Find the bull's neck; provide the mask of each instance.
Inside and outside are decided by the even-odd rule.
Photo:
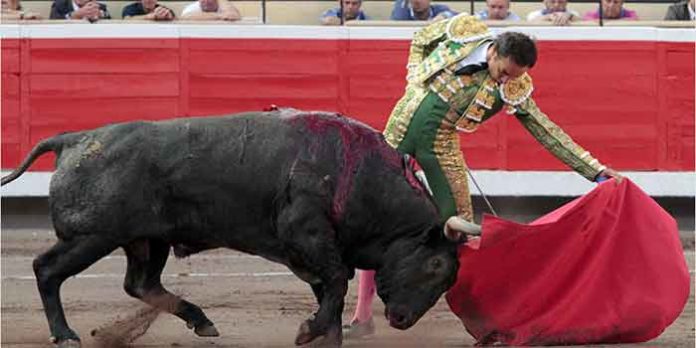
[[[391,243],[402,238],[413,238],[425,232],[439,221],[439,215],[433,201],[422,191],[415,187],[405,179],[401,171],[392,169],[378,176],[361,178],[359,187],[363,188],[353,192],[349,213],[350,221],[345,220],[350,230],[350,251],[343,255],[358,268],[371,269],[378,269],[383,263],[383,257]]]

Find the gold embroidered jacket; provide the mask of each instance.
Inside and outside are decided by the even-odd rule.
[[[493,36],[485,24],[470,15],[462,14],[447,20],[439,21],[424,28],[415,34],[410,50],[408,62],[408,84],[405,94],[397,104],[392,112],[385,136],[392,145],[399,144],[405,132],[399,131],[390,131],[390,127],[404,128],[408,126],[410,119],[427,93],[435,93],[452,107],[443,121],[450,123],[453,129],[468,132],[474,132],[480,124],[504,108],[518,119],[523,125],[540,143],[557,157],[587,179],[592,180],[606,167],[602,165],[585,150],[577,144],[543,113],[538,108],[531,97],[533,86],[531,77],[525,74],[518,78],[499,84],[491,78],[487,70],[482,70],[470,75],[456,75],[457,64],[479,46],[492,40]]]

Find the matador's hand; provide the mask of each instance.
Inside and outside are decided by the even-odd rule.
[[[614,178],[616,183],[618,184],[622,181],[624,177],[613,169],[606,167],[603,171],[598,174],[597,178]]]

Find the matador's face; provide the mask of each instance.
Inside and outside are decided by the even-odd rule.
[[[499,83],[503,83],[509,79],[514,79],[520,77],[529,70],[529,67],[522,67],[517,64],[509,57],[503,57],[499,56],[495,48],[496,47],[491,47],[487,59],[489,73],[493,79]]]

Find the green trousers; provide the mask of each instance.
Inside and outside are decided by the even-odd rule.
[[[468,179],[465,162],[459,144],[459,137],[454,126],[445,117],[450,110],[450,106],[439,98],[435,93],[428,92],[411,118],[407,127],[400,127],[407,130],[396,147],[398,151],[413,156],[421,166],[425,174],[440,212],[440,216],[443,221],[452,216],[457,215],[469,221],[473,221],[473,214],[468,185]],[[395,131],[399,127],[391,127],[391,131]]]

